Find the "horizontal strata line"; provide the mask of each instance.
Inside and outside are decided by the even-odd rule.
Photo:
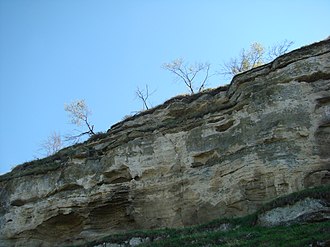
[[[305,75],[297,78],[296,80],[299,82],[306,82],[310,83],[321,80],[329,80],[330,78],[330,74],[325,73],[320,71],[313,73],[309,75]]]
[[[237,89],[232,92],[229,96],[229,99],[241,85],[246,83],[247,82],[255,79],[261,77],[263,77],[276,70],[284,68],[293,63],[294,63],[305,60],[309,58],[314,57],[321,56],[325,54],[330,53],[330,51],[325,51],[327,52],[320,53],[316,55],[312,56],[305,56],[299,59],[293,60],[286,63],[281,64],[281,66],[277,66],[274,68],[272,68],[272,65],[277,61],[276,59],[273,61],[267,64],[263,65],[265,67],[261,68],[262,66],[254,68],[244,73],[237,75],[237,79],[235,80],[239,80],[241,76],[242,76],[246,73],[249,72],[252,74],[253,70],[254,70],[258,68],[261,69],[259,70],[266,69],[268,66],[270,70],[263,73],[255,75],[257,76],[252,76],[248,78],[247,79],[237,83]],[[233,78],[232,82],[234,80]]]
[[[323,52],[310,56],[306,55],[301,58],[287,62],[287,63],[280,64],[276,67],[274,69],[273,67],[271,71],[283,68],[293,63],[301,61],[312,57],[316,57],[324,55],[328,53],[330,53],[330,50],[326,50],[328,51]],[[276,59],[270,64],[272,64],[276,61],[278,60]]]

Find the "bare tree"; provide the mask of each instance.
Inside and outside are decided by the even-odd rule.
[[[54,154],[60,150],[63,146],[62,140],[60,134],[54,131],[41,145],[41,151],[43,151],[46,156],[49,156]]]
[[[248,50],[242,49],[238,57],[237,58],[233,58],[228,62],[223,64],[223,74],[225,74],[233,76],[240,73],[251,69],[261,65],[264,63],[263,57],[265,52],[263,46],[259,43],[256,42],[251,44],[249,49]]]
[[[171,72],[177,76],[188,88],[191,94],[193,94],[196,92],[200,92],[205,88],[207,80],[209,79],[210,75],[209,76],[210,64],[208,63],[196,63],[192,65],[188,66],[188,64],[184,63],[184,60],[180,58],[173,61],[172,62],[163,64],[163,68]]]
[[[140,89],[138,86],[136,92],[136,96],[142,101],[143,105],[143,110],[146,109],[148,110],[149,109],[148,100],[149,96],[150,96],[156,91],[151,92],[150,94],[149,89],[149,88],[147,84],[145,85],[145,89]]]
[[[85,101],[86,100],[77,100],[75,101],[74,101],[69,104],[65,104],[65,108],[64,106],[65,111],[69,114],[71,123],[79,127],[83,126],[87,127],[87,131],[85,131],[75,130],[79,132],[79,134],[75,135],[71,135],[67,137],[67,140],[73,140],[78,141],[80,137],[84,135],[88,135],[90,136],[95,135],[94,129],[94,125],[91,124],[89,120],[89,116],[91,115],[91,112],[88,107]]]
[[[271,61],[280,56],[286,53],[289,49],[294,43],[295,42],[291,41],[285,39],[285,40],[270,47],[269,46],[267,54],[268,56],[268,61]]]
[[[233,76],[240,73],[262,65],[267,62],[269,62],[279,56],[282,55],[288,51],[290,47],[293,43],[292,41],[285,40],[282,42],[272,46],[266,50],[260,43],[256,42],[251,44],[249,50],[242,49],[238,57],[230,59],[229,62],[224,63],[221,74]]]

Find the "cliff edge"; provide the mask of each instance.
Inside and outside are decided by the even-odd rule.
[[[59,246],[83,244],[88,241],[100,239],[110,234],[129,230],[184,226],[202,223],[219,217],[242,216],[255,212],[261,205],[277,197],[307,188],[330,183],[330,40],[325,40],[293,51],[278,58],[272,62],[234,77],[230,85],[189,96],[178,96],[157,107],[125,120],[111,127],[106,134],[77,145],[62,150],[50,157],[20,165],[11,172],[0,177],[0,246]]]

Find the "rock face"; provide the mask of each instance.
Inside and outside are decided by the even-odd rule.
[[[258,224],[262,226],[267,226],[290,225],[295,223],[306,222],[313,222],[330,220],[330,208],[327,201],[318,199],[306,198],[297,202],[293,205],[288,205],[284,207],[275,208],[258,216]]]
[[[10,173],[0,177],[0,246],[54,246],[77,245],[117,232],[135,229],[184,226],[201,223],[224,216],[239,216],[254,212],[264,203],[279,196],[306,188],[330,182],[330,41],[326,40],[294,51],[278,58],[273,62],[236,76],[230,85],[190,96],[178,96],[157,107],[118,123],[101,136],[96,136],[87,142],[67,148],[51,157],[19,166]]]

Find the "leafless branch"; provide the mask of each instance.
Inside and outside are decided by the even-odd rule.
[[[49,156],[56,153],[57,152],[63,147],[62,139],[60,134],[54,131],[45,141],[41,144],[40,149],[43,153],[43,155],[48,156]]]
[[[291,41],[285,39],[285,40],[280,43],[279,43],[268,48],[268,61],[271,61],[280,56],[286,53],[294,43],[295,42]]]
[[[225,62],[222,67],[220,74],[233,76],[261,65],[272,60],[277,57],[287,52],[290,47],[294,42],[286,40],[281,43],[279,43],[271,47],[266,51],[260,43],[256,42],[251,44],[249,50],[242,49],[238,57],[230,59],[229,62]]]
[[[141,90],[138,86],[136,92],[136,96],[141,100],[143,104],[143,108],[147,109],[148,111],[149,107],[148,104],[148,100],[149,96],[150,96],[156,91],[154,91],[150,93],[149,92],[149,88],[147,84],[145,86],[145,90]]]
[[[81,138],[86,135],[90,135],[91,136],[90,132],[88,131],[83,132],[79,131],[80,130],[73,130],[76,132],[80,132],[82,133],[76,134],[68,134],[66,135],[64,141],[65,139],[65,142],[73,143],[77,143],[80,142]]]
[[[88,131],[84,131],[80,133],[77,135],[67,136],[66,138],[67,142],[68,140],[72,140],[79,141],[79,138],[84,135],[91,135],[89,136],[95,135],[94,129],[94,125],[91,124],[89,120],[89,116],[91,112],[88,107],[84,100],[77,100],[75,101],[74,101],[69,104],[65,104],[65,111],[69,113],[71,123],[79,127],[83,125],[87,127]]]
[[[208,63],[196,63],[193,65],[188,66],[188,65],[184,63],[183,59],[180,58],[173,61],[172,62],[163,64],[163,68],[171,72],[184,83],[192,95],[193,94],[194,94],[196,89],[198,93],[199,92],[203,90],[206,84],[206,83],[210,76],[209,74],[210,64]],[[203,73],[204,71],[204,77],[203,75],[202,77]],[[198,76],[199,80],[197,78]]]

